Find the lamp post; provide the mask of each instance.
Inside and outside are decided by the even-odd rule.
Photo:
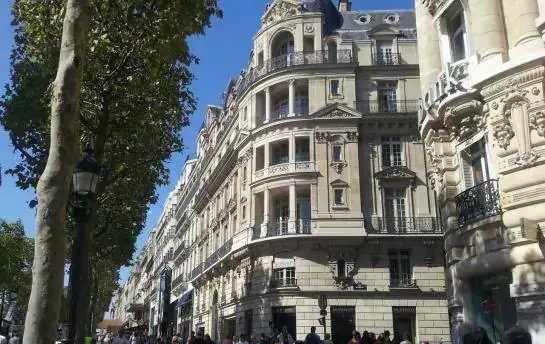
[[[93,156],[93,150],[88,146],[84,151],[85,154],[78,164],[73,175],[73,198],[71,204],[72,215],[75,223],[74,229],[69,280],[69,304],[68,325],[65,334],[64,342],[69,343],[74,343],[76,338],[77,324],[80,319],[87,316],[81,312],[78,313],[80,299],[86,286],[82,282],[88,272],[88,266],[89,236],[85,231],[90,212],[90,202],[96,193],[99,177],[99,173],[100,167],[98,162]]]

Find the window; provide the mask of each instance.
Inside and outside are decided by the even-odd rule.
[[[243,206],[242,209],[242,219],[245,220],[246,218],[246,206]]]
[[[215,235],[215,249],[219,249],[221,245],[220,236],[220,234],[218,230]]]
[[[285,118],[288,116],[289,112],[289,97],[285,96],[276,101],[275,108],[275,117],[278,118]]]
[[[337,46],[336,42],[332,41],[330,43],[329,41],[327,45],[328,53],[328,63],[337,63]]]
[[[389,188],[384,189],[385,205],[385,213],[386,231],[394,233],[405,232],[407,228],[406,203],[406,189]]]
[[[377,88],[378,112],[384,112],[393,113],[397,112],[397,86],[398,88],[397,81],[378,81],[377,84]]]
[[[464,20],[464,13],[462,8],[460,4],[455,4],[450,8],[446,14],[446,28],[448,36],[450,49],[451,62],[455,62],[466,58],[466,45],[465,38],[466,32]]]
[[[484,182],[490,179],[490,172],[488,159],[486,145],[484,139],[481,139],[470,146],[461,152],[462,159],[463,175],[466,189],[468,189]]]
[[[296,148],[295,156],[295,160],[298,162],[309,161],[310,159],[310,153],[309,151],[310,141],[308,137],[298,137],[295,141]]]
[[[338,145],[333,145],[332,148],[332,161],[335,162],[341,162],[342,160],[342,146]]]
[[[294,102],[294,107],[295,115],[298,116],[304,116],[309,114],[309,102],[308,93],[298,92],[296,92]]]
[[[346,277],[346,263],[343,259],[339,259],[337,262],[337,277]]]
[[[391,65],[395,64],[394,56],[393,51],[393,40],[377,40],[376,43],[376,56],[375,60],[376,64],[381,65]]]
[[[334,190],[334,205],[344,205],[345,203],[344,194],[344,190],[339,188],[335,189]]]
[[[335,96],[340,96],[340,81],[338,80],[330,80],[330,95],[334,97]]]
[[[247,105],[245,108],[244,106],[243,113],[243,121],[246,121],[247,119],[247,114],[248,110]]]
[[[290,268],[286,268],[274,269],[274,279],[272,287],[285,287],[296,286],[295,271],[295,267],[288,267]]]
[[[403,166],[404,164],[402,142],[400,137],[382,137],[381,151],[382,155],[382,167]]]
[[[390,287],[410,287],[414,285],[414,281],[412,279],[412,272],[410,260],[410,252],[406,251],[389,251],[389,257]]]

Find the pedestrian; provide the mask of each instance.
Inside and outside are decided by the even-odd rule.
[[[477,344],[492,344],[492,342],[489,338],[487,334],[485,329],[482,327],[478,327],[474,333],[474,343]]]
[[[352,332],[352,336],[348,343],[349,344],[360,344],[360,337],[358,332],[354,330]]]
[[[238,344],[249,344],[244,334],[240,334],[239,339],[237,343]]]
[[[20,339],[17,332],[14,332],[12,336],[9,341],[9,344],[20,344]]]
[[[383,343],[386,344],[392,344],[392,342],[390,338],[390,334],[389,330],[385,330],[383,333]]]
[[[288,330],[286,325],[284,325],[281,332],[277,337],[280,342],[280,344],[294,344],[295,341],[290,333],[288,333]]]
[[[137,337],[135,332],[132,332],[132,336],[131,334],[129,341],[129,344],[137,344]]]
[[[368,331],[364,331],[361,338],[361,344],[374,344],[374,343],[371,338],[370,333]]]
[[[304,341],[304,344],[320,344],[321,342],[321,340],[318,334],[316,334],[316,328],[315,326],[311,326],[310,331],[310,333],[308,333]]]
[[[409,333],[407,332],[406,331],[403,335],[403,342],[402,340],[400,344],[412,344],[411,340],[409,339],[411,338]]]
[[[334,344],[331,339],[331,335],[328,333],[327,332],[324,336],[324,339],[323,344]]]
[[[211,338],[209,334],[206,334],[204,337],[205,342],[206,340],[206,344],[215,344],[215,343]]]

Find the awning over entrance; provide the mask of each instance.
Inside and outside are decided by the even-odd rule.
[[[192,290],[185,292],[178,300],[176,307],[178,308],[186,304],[191,301],[192,301],[193,295],[193,290]]]

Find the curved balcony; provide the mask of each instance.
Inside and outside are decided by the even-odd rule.
[[[267,238],[277,237],[281,236],[300,235],[308,235],[312,234],[312,219],[296,219],[293,224],[289,221],[274,221],[255,227],[252,236],[252,240]]]
[[[427,235],[442,234],[440,222],[437,218],[433,217],[370,217],[365,219],[365,227],[367,234],[372,235],[376,234],[383,235]]]
[[[315,163],[312,161],[301,161],[299,162],[285,163],[273,165],[257,171],[254,173],[254,177],[253,181],[255,182],[271,177],[280,176],[286,174],[298,172],[315,172]]]
[[[459,194],[455,198],[456,207],[458,214],[458,223],[460,227],[494,216],[502,214],[500,203],[500,195],[497,180],[488,180],[469,189]]]
[[[263,77],[273,72],[289,68],[308,65],[318,65],[329,64],[333,65],[338,64],[350,64],[355,62],[352,56],[352,52],[349,48],[344,50],[338,50],[336,54],[331,54],[328,50],[309,52],[296,52],[274,57],[264,62],[263,64],[249,70],[242,78],[237,86],[237,92],[239,95],[243,93],[254,83]]]

